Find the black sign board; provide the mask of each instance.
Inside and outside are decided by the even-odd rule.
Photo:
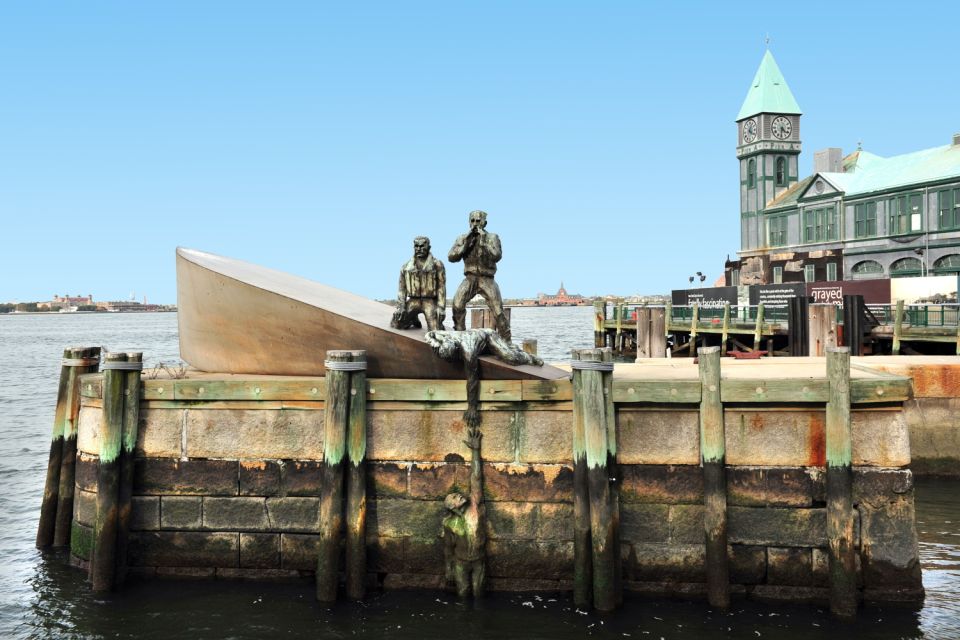
[[[736,307],[738,300],[738,288],[734,286],[729,287],[712,287],[672,291],[672,305],[677,306],[690,306],[697,303],[700,308],[721,308],[728,303]]]
[[[791,298],[806,295],[806,289],[807,285],[804,283],[787,283],[783,284],[774,284],[750,286],[750,305],[756,305],[763,304],[765,308],[772,309],[786,308]]]

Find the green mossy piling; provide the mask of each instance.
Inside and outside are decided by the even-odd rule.
[[[114,585],[117,553],[116,549],[118,525],[118,504],[120,480],[119,454],[121,449],[124,412],[124,396],[126,371],[113,367],[127,362],[127,353],[107,353],[104,358],[103,389],[103,415],[99,436],[99,462],[97,484],[97,514],[94,529],[94,547],[90,565],[90,576],[93,590],[97,592],[110,591]]]
[[[350,389],[347,434],[346,536],[346,589],[347,597],[356,600],[362,600],[365,595],[366,563],[366,417],[366,401],[367,391],[366,374],[364,370],[350,371]],[[366,363],[366,351],[352,351],[352,359],[353,363]]]
[[[704,478],[704,521],[706,556],[707,595],[711,606],[725,608],[729,606],[729,570],[727,548],[727,506],[725,468],[725,439],[720,387],[720,347],[704,347],[699,350],[699,369],[702,391],[700,409],[700,447]]]
[[[56,525],[60,483],[60,476],[63,453],[63,437],[67,412],[68,399],[69,379],[72,374],[72,368],[66,363],[71,357],[72,349],[64,349],[58,388],[56,408],[48,458],[48,464],[44,492],[36,541],[37,548],[44,548],[49,547],[53,544]]]
[[[124,403],[119,464],[118,523],[115,584],[119,585],[125,581],[127,569],[127,554],[130,526],[134,469],[134,450],[136,445],[138,428],[141,382],[141,369],[123,370],[124,385],[123,389]],[[142,368],[142,352],[129,352],[127,356],[128,363],[139,363]]]
[[[573,456],[574,476],[573,480],[574,524],[574,602],[577,607],[586,609],[592,606],[593,581],[592,576],[592,564],[590,542],[590,508],[587,475],[586,444],[584,414],[582,403],[577,401],[573,402]],[[575,372],[572,381],[572,391],[574,400],[581,398],[583,390],[581,377]],[[572,360],[576,361],[580,359],[580,351],[575,349],[572,353]]]
[[[850,356],[848,347],[828,347],[826,352],[829,393],[826,409],[826,455],[827,533],[829,549],[829,579],[831,612],[839,617],[850,618],[856,616],[857,604],[856,560],[854,542],[854,514],[852,502],[852,444],[850,402]]]

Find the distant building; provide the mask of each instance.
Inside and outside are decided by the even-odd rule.
[[[800,180],[799,168],[801,111],[771,53],[767,50],[736,120],[738,132],[737,156],[740,164],[740,211],[741,245],[737,260],[728,260],[725,267],[726,285],[745,285],[960,274],[960,134],[953,136],[952,143],[885,159],[860,149],[846,156],[836,147],[814,153],[814,173]]]
[[[542,293],[538,293],[536,305],[540,306],[577,306],[587,304],[589,301],[581,295],[577,294],[568,294],[561,281],[560,287],[555,295],[550,295]]]
[[[39,303],[37,307],[52,309],[65,309],[74,308],[82,306],[90,306],[95,305],[92,295],[84,297],[76,297],[55,295],[51,301],[47,303]]]

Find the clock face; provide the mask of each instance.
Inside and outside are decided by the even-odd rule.
[[[772,131],[775,137],[782,140],[788,138],[792,131],[792,125],[789,119],[782,116],[777,116],[772,123]]]
[[[753,142],[757,136],[757,122],[753,118],[743,123],[743,142],[748,144]]]

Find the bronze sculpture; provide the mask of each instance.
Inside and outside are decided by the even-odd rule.
[[[479,404],[479,386],[480,378],[479,357],[488,353],[511,365],[530,365],[543,366],[543,361],[535,355],[529,354],[500,336],[492,329],[481,328],[461,331],[430,331],[425,334],[425,340],[433,349],[436,355],[448,361],[463,360],[467,381],[468,410],[464,413],[464,419],[468,426],[474,427],[480,425]]]
[[[483,596],[485,577],[485,555],[486,533],[485,510],[483,495],[482,463],[480,453],[482,434],[475,426],[468,430],[467,439],[463,441],[471,450],[471,465],[469,499],[458,493],[450,493],[443,503],[450,513],[443,519],[441,533],[444,543],[446,578],[455,582],[458,596],[464,598],[472,592],[475,598]]]
[[[463,260],[465,278],[458,288],[453,299],[453,317],[455,330],[465,330],[466,305],[478,293],[484,298],[495,317],[496,330],[503,339],[508,341],[512,338],[509,323],[504,313],[501,294],[494,277],[502,252],[500,240],[497,235],[486,231],[487,213],[477,210],[469,214],[470,231],[458,237],[448,255],[448,259],[452,262]]]
[[[434,258],[430,252],[430,239],[424,236],[419,236],[414,239],[414,256],[402,266],[399,279],[397,302],[397,308],[390,323],[392,327],[400,329],[422,328],[417,314],[423,313],[428,329],[432,331],[443,329],[443,321],[445,316],[446,294],[445,268],[442,262]]]

